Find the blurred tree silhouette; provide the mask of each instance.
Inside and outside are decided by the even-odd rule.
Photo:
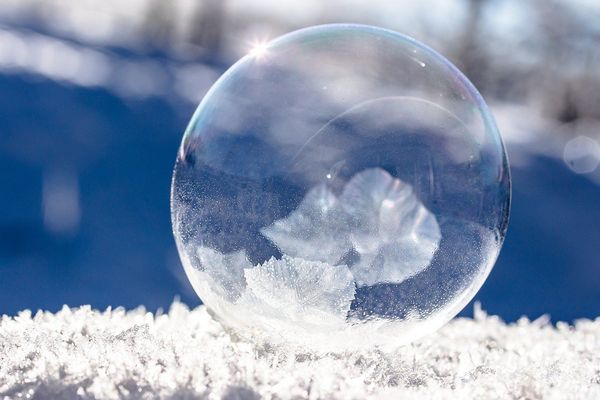
[[[158,49],[164,49],[170,46],[174,38],[173,39],[174,23],[175,25],[173,7],[172,3],[161,0],[152,0],[148,2],[145,20],[142,26],[142,35],[148,44]]]
[[[468,7],[464,27],[462,32],[457,32],[457,42],[459,46],[456,56],[459,67],[480,90],[485,90],[487,82],[491,79],[488,73],[490,66],[490,57],[487,53],[484,43],[482,43],[484,35],[482,31],[482,15],[486,0],[467,0]]]
[[[205,50],[210,55],[215,56],[219,55],[221,51],[223,31],[225,24],[225,0],[205,0],[201,3],[198,3],[195,14],[192,21],[192,27],[189,39],[191,43],[195,44]]]

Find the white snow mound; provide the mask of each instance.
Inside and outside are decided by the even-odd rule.
[[[129,312],[121,308],[99,312],[85,306],[75,309],[65,307],[57,313],[24,311],[15,317],[4,316],[0,321],[0,399],[34,398],[39,399],[195,398],[224,399],[269,399],[436,398],[558,398],[600,398],[600,319],[579,321],[573,326],[563,323],[551,326],[544,317],[533,322],[523,319],[514,324],[507,324],[476,309],[475,319],[456,319],[434,334],[418,342],[387,353],[376,351],[318,354],[261,347],[232,338],[210,315],[204,306],[191,310],[176,301],[167,314],[151,314],[140,308]]]

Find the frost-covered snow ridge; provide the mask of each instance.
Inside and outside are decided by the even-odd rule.
[[[97,312],[87,306],[76,309],[63,308],[59,313],[39,312],[34,316],[27,310],[14,317],[3,317],[0,323],[0,399],[25,398],[50,399],[92,398],[96,399],[135,398],[224,398],[228,399],[379,398],[579,398],[583,399],[600,398],[600,319],[579,321],[573,327],[560,322],[555,328],[542,319],[531,322],[524,319],[515,324],[507,324],[476,309],[475,319],[455,319],[438,332],[414,344],[386,353],[371,351],[319,354],[262,347],[234,339],[214,320],[203,306],[190,311],[185,305],[175,302],[167,314],[152,315],[141,308],[128,312],[122,309]]]

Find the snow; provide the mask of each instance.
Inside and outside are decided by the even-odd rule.
[[[234,399],[277,398],[472,398],[600,398],[600,319],[577,321],[573,327],[562,322],[551,326],[545,317],[532,322],[524,319],[510,325],[475,308],[475,319],[456,319],[434,334],[418,342],[386,353],[376,350],[340,353],[319,353],[254,345],[231,336],[212,318],[204,305],[192,310],[176,301],[167,314],[152,314],[141,308],[129,312],[121,308],[99,312],[85,306],[75,309],[65,307],[57,313],[24,311],[15,317],[4,316],[0,321],[0,399],[25,398],[49,399],[74,398],[217,398]]]

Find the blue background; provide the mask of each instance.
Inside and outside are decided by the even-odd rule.
[[[178,98],[173,87],[167,84],[161,96],[127,97],[108,87],[83,87],[23,69],[0,71],[0,314],[13,314],[25,308],[57,310],[64,304],[72,306],[89,304],[97,308],[144,305],[151,310],[168,307],[176,295],[192,306],[200,303],[183,275],[171,231],[169,197],[172,168],[183,131],[195,108],[194,102]],[[593,318],[600,314],[600,186],[584,175],[573,173],[561,158],[538,152],[530,152],[527,162],[512,166],[513,196],[511,219],[505,244],[497,264],[476,299],[487,311],[512,321],[523,315],[534,318],[549,312],[553,320],[572,320],[583,317]],[[45,186],[52,174],[70,177],[78,205],[76,222],[64,229],[49,226],[44,210]],[[171,62],[169,53],[161,49],[141,53],[125,48],[103,46],[101,50],[117,56],[122,60],[150,60],[160,66]],[[37,24],[8,21],[2,28],[15,32],[38,33],[79,45],[76,39],[61,36]],[[208,52],[194,58],[195,63],[209,66],[218,75],[235,59]],[[509,155],[531,145],[508,141]],[[470,304],[462,313],[469,316],[473,308]]]

